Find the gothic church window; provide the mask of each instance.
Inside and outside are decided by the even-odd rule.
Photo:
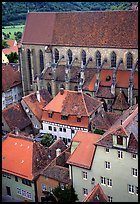
[[[68,63],[71,64],[72,62],[72,52],[69,48],[68,53]]]
[[[82,60],[84,66],[86,63],[86,53],[83,49],[82,54]]]
[[[31,85],[32,83],[32,76],[31,63],[31,54],[30,49],[27,49],[27,58],[29,71],[30,83]]]
[[[116,53],[113,51],[111,55],[111,68],[117,67],[116,66]]]
[[[41,50],[39,51],[40,63],[40,74],[44,69],[44,62],[43,51]]]
[[[52,96],[52,89],[50,83],[48,82],[47,87],[48,91]]]
[[[127,69],[132,69],[133,63],[133,57],[131,53],[128,53],[127,56]]]
[[[100,67],[101,65],[101,54],[98,50],[96,53],[96,67]]]
[[[54,57],[55,63],[57,63],[59,59],[59,52],[56,48],[54,51]]]

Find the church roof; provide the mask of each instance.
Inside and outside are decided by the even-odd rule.
[[[51,45],[74,46],[102,47],[119,48],[138,48],[138,11],[134,11],[111,11],[77,12],[34,12],[28,13],[26,21],[25,29],[23,35],[22,44],[40,44]]]

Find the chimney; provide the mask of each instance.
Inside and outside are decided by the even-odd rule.
[[[36,93],[38,102],[40,102],[40,92],[38,90]]]
[[[61,153],[61,149],[57,148],[59,149],[56,149],[56,157],[58,157]]]
[[[63,95],[64,91],[64,88],[61,87],[60,90],[60,95]]]

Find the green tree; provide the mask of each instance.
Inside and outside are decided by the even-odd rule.
[[[15,39],[18,43],[20,41],[22,36],[22,32],[19,31],[14,33],[15,37]]]
[[[54,139],[53,139],[51,134],[46,133],[46,135],[45,133],[41,141],[41,144],[44,145],[48,147],[52,144],[54,143]]]
[[[57,202],[74,202],[78,200],[78,198],[77,194],[76,194],[74,189],[73,186],[65,187],[63,191],[59,185],[58,187],[56,187],[53,191],[54,197],[57,198]]]
[[[101,129],[97,129],[97,127],[94,131],[95,134],[99,134],[103,135],[105,132],[105,131]]]
[[[9,47],[6,41],[4,40],[2,40],[2,49],[7,48]]]
[[[18,61],[18,54],[16,52],[12,52],[8,55],[6,54],[7,57],[9,61],[9,63],[17,63]]]

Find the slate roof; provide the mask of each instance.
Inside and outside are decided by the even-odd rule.
[[[41,173],[41,175],[46,176],[48,178],[50,178],[58,181],[59,182],[67,184],[70,183],[69,172],[69,168],[70,167],[66,166],[66,162],[70,155],[70,151],[67,149],[64,151],[49,164]]]
[[[119,113],[111,112],[106,112],[102,110],[91,120],[91,124],[93,127],[105,130],[108,130],[117,120],[120,116],[120,114]]]
[[[124,92],[123,91],[119,93],[114,101],[113,106],[112,104],[112,109],[117,110],[125,110],[129,108],[129,106],[126,100],[126,98]]]
[[[2,170],[5,172],[24,178],[31,180],[35,179],[44,168],[55,158],[56,154],[51,154],[51,158],[47,156],[50,154],[50,151],[55,152],[57,148],[64,149],[62,150],[66,149],[66,147],[64,143],[60,142],[60,140],[56,142],[57,143],[47,149],[42,145],[38,142],[33,141],[33,139],[24,136],[18,135],[16,135],[9,133],[3,141],[2,144]]]
[[[72,142],[78,142],[78,145],[72,153],[67,162],[68,164],[79,167],[87,169],[90,169],[91,167],[95,152],[95,144],[101,137],[101,135],[97,134],[95,134],[87,132],[77,131],[77,132],[74,137],[73,136]],[[83,153],[84,150],[84,155]]]
[[[15,103],[17,104],[12,104],[3,110],[2,111],[2,115],[4,118],[10,129],[13,130],[17,127],[18,128],[21,130],[22,130],[31,124],[31,121],[30,120],[24,111],[22,107],[21,103]]]
[[[42,108],[46,106],[46,104],[47,104],[52,100],[52,96],[50,94],[47,89],[42,89],[38,92],[40,93],[40,103],[37,99],[36,92],[34,92],[30,94],[23,97],[22,98],[22,99],[30,109],[32,112],[38,119],[40,122],[42,115]]]
[[[25,27],[22,39],[22,44],[43,44],[48,45],[77,46],[100,47],[126,48],[138,48],[138,11],[130,11],[124,10],[122,11],[104,11],[82,12],[32,12],[27,14],[26,24]]]
[[[7,90],[16,86],[20,84],[21,84],[21,77],[20,72],[13,69],[12,66],[13,65],[7,64],[2,64],[2,91],[7,91]]]
[[[108,199],[104,192],[99,183],[98,184],[97,183],[95,187],[94,185],[94,187],[83,200],[82,202],[108,202]]]

